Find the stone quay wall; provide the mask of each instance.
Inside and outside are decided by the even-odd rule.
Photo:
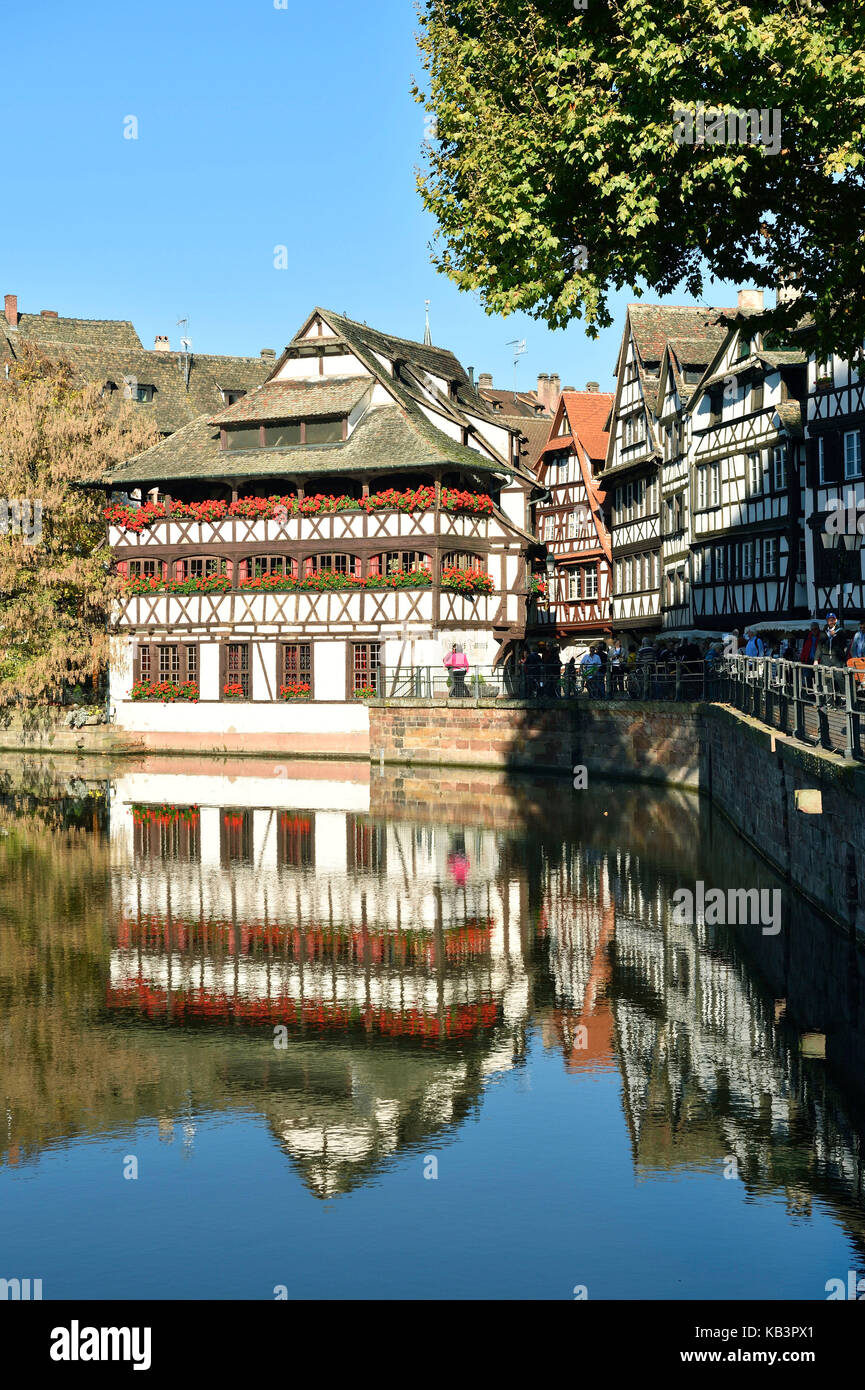
[[[816,906],[851,931],[865,932],[865,767],[836,755],[801,745],[728,707],[708,704],[630,703],[527,704],[466,701],[465,705],[378,701],[370,703],[370,759],[412,767],[457,766],[504,770],[513,774],[550,773],[573,777],[575,768],[585,767],[589,783],[594,778],[662,783],[703,793],[727,816],[739,832]]]

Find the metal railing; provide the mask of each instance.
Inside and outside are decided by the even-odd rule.
[[[714,697],[732,705],[764,723],[804,743],[842,753],[849,758],[862,759],[862,722],[865,715],[865,672],[844,666],[808,665],[772,657],[756,658],[738,655],[725,658],[720,672],[719,691]]]
[[[405,667],[385,672],[379,688],[385,698],[428,699],[532,700],[571,699],[640,700],[691,700],[712,698],[718,684],[711,667],[703,662],[659,662],[617,668],[577,665],[574,669],[546,666],[513,670],[509,667],[474,666],[465,672],[450,672],[442,667]]]
[[[386,699],[506,700],[707,701],[726,703],[801,742],[844,754],[848,758],[862,759],[862,729],[865,716],[865,671],[818,665],[805,665],[772,657],[758,658],[736,655],[713,662],[676,660],[645,662],[622,667],[577,665],[574,669],[545,666],[525,668],[474,666],[465,672],[451,672],[440,666],[419,666],[380,670],[377,694]]]

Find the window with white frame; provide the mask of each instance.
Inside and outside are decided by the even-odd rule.
[[[702,579],[704,583],[711,583],[713,575],[713,551],[712,547],[706,547],[703,552],[702,563]]]
[[[862,472],[861,449],[861,435],[859,431],[849,431],[844,433],[844,474],[845,480],[859,477]]]
[[[759,495],[763,489],[763,466],[761,452],[753,452],[748,454],[747,463],[748,491],[750,496]]]
[[[710,466],[710,486],[709,490],[710,500],[710,506],[715,507],[720,506],[720,463],[716,463]]]
[[[774,537],[766,537],[763,541],[763,573],[764,577],[772,577],[777,574],[778,552],[777,539]]]
[[[741,570],[742,578],[747,580],[753,578],[753,558],[754,546],[753,541],[744,541],[742,548],[742,561]]]
[[[775,491],[781,491],[787,488],[787,445],[776,445],[773,450],[773,486]]]
[[[818,480],[820,484],[825,484],[827,480],[826,475],[825,443],[823,435],[817,437],[817,452]]]
[[[708,479],[707,475],[708,471],[706,467],[703,466],[697,469],[697,506],[699,510],[703,510],[707,507],[708,491]]]
[[[578,600],[582,597],[581,590],[581,572],[579,568],[575,568],[567,571],[567,591],[568,599],[572,601]]]
[[[722,582],[726,580],[726,554],[723,546],[719,546],[715,548],[715,572],[717,581]]]
[[[573,510],[569,512],[567,520],[567,534],[569,539],[572,539],[576,538],[577,532],[577,512]]]

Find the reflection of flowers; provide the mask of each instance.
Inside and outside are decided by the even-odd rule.
[[[411,1037],[424,1042],[467,1037],[479,1029],[494,1027],[499,1020],[499,1006],[492,1001],[449,1008],[444,1015],[425,1013],[413,1008],[403,1010],[339,1005],[328,1002],[294,998],[286,995],[252,1000],[220,991],[208,991],[202,988],[168,990],[140,976],[120,986],[108,986],[107,1007],[136,1009],[148,1017],[170,1018],[177,1022],[188,1018],[255,1025],[281,1025],[313,1031],[346,1031],[357,1029],[390,1037]]]
[[[393,930],[374,926],[365,930],[355,926],[306,924],[303,928],[269,922],[210,920],[205,923],[147,913],[137,920],[123,919],[118,928],[118,945],[158,945],[173,940],[181,951],[205,944],[211,952],[217,942],[237,954],[270,956],[275,951],[292,960],[335,959],[398,966],[412,961],[434,966],[438,947],[435,932],[424,930]],[[483,956],[490,952],[493,918],[469,918],[457,926],[445,927],[443,935],[445,957],[450,960]],[[312,819],[287,811],[280,813],[280,828],[286,833],[301,835],[312,832]],[[238,829],[243,826],[242,814],[225,812],[225,825]]]
[[[137,824],[148,824],[157,823],[165,825],[180,821],[192,823],[198,823],[200,816],[199,807],[195,805],[180,806],[172,804],[153,805],[134,803],[132,807],[133,821]]]

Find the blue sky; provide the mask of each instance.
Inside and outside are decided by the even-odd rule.
[[[61,315],[132,319],[146,347],[162,332],[177,346],[186,315],[194,351],[257,354],[262,347],[282,348],[316,302],[404,337],[422,337],[425,299],[430,298],[433,340],[506,387],[514,381],[511,338],[527,339],[517,378],[521,387],[532,386],[539,371],[558,371],[564,384],[580,387],[591,378],[610,388],[627,292],[616,301],[617,326],[592,343],[578,323],[555,334],[527,316],[492,317],[431,267],[428,247],[435,229],[415,190],[415,169],[421,159],[425,114],[410,96],[411,78],[421,73],[412,0],[333,0],[316,5],[290,0],[278,10],[272,0],[154,0],[138,9],[92,0],[84,7],[49,0],[39,5],[9,5],[3,15],[6,209],[0,233],[1,292],[18,294],[20,311],[57,310]],[[733,290],[715,285],[705,298],[713,303],[734,303]],[[123,138],[127,116],[138,119],[138,139]],[[286,246],[288,269],[274,269],[276,246]]]

